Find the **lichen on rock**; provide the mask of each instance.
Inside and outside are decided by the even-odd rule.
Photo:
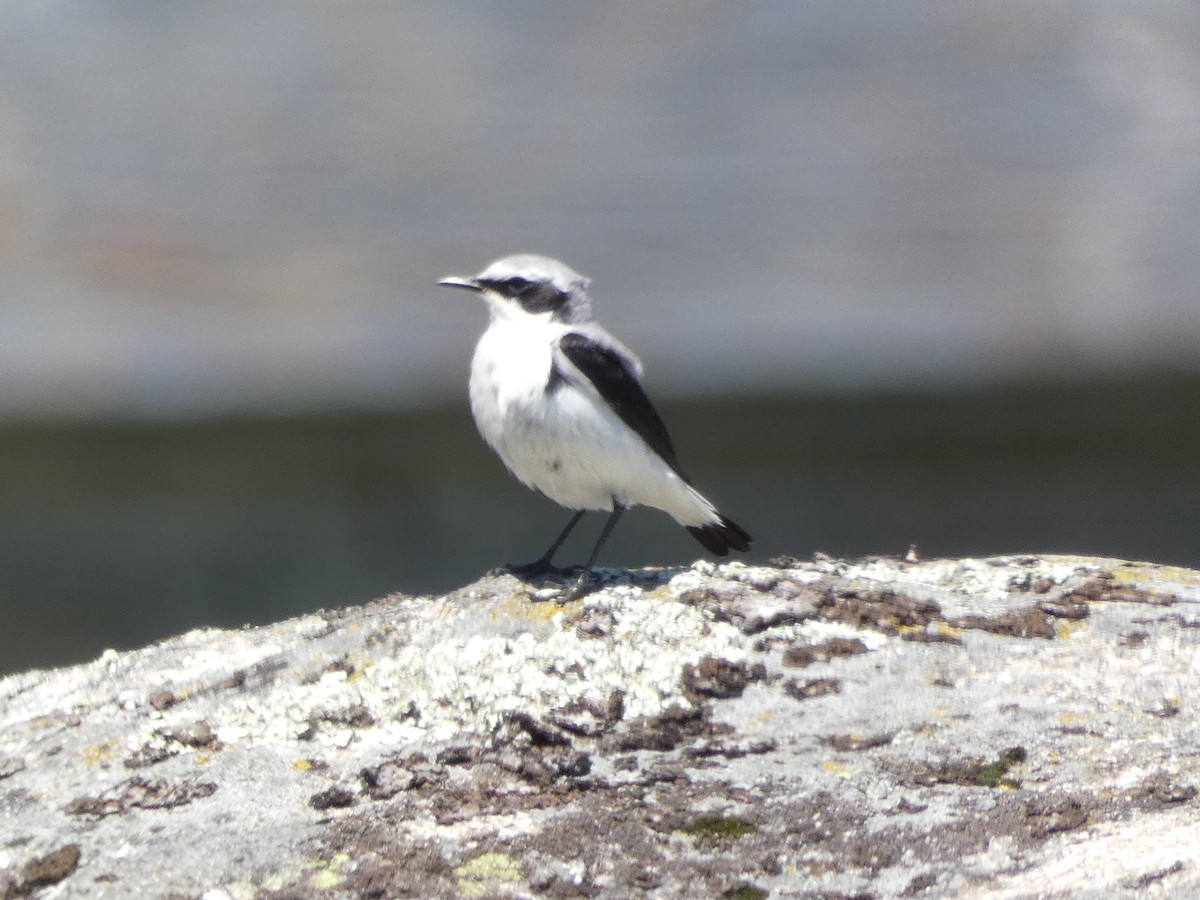
[[[442,597],[393,597],[258,628],[199,631],[68,669],[11,676],[0,684],[0,894],[24,897],[60,883],[75,897],[176,893],[218,899],[284,892],[291,896],[698,896],[974,894],[1198,892],[1200,875],[1163,835],[1200,834],[1197,779],[1184,762],[1200,736],[1191,687],[1200,672],[1200,573],[1174,568],[1091,558],[1022,556],[979,560],[779,560],[768,566],[700,563],[685,569],[598,572],[599,590],[566,606],[536,599],[545,588],[498,575]]]

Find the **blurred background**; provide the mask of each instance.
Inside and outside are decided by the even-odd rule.
[[[441,591],[470,582],[494,564],[537,557],[568,514],[514,482],[475,435],[465,396],[470,354],[487,316],[472,296],[433,286],[511,252],[546,252],[590,276],[600,318],[637,351],[691,477],[757,540],[750,561],[782,554],[967,554],[1081,552],[1200,566],[1200,6],[1179,3],[949,4],[875,2],[578,4],[489,2],[176,4],[123,0],[13,0],[0,9],[0,673],[74,662],[198,626],[260,622],[391,593]],[[602,561],[611,565],[686,564],[703,552],[663,514],[639,510],[624,519]],[[584,557],[601,525],[594,515],[564,549],[563,562]]]

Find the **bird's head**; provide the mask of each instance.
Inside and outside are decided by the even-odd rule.
[[[591,303],[588,291],[589,280],[558,260],[533,254],[519,254],[498,259],[474,277],[448,277],[438,281],[440,285],[463,288],[480,293],[494,315],[509,315],[522,312],[529,315],[546,315],[552,319],[566,323],[581,323],[592,319]]]

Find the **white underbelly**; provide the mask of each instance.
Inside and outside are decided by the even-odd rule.
[[[545,388],[550,362],[548,352],[543,373],[526,358],[522,363],[525,372],[499,371],[479,358],[473,366],[470,395],[473,414],[482,436],[519,480],[569,509],[611,510],[615,502],[625,506],[646,505],[663,510],[685,525],[707,524],[714,515],[711,505],[688,485],[596,396],[567,385],[548,393]]]

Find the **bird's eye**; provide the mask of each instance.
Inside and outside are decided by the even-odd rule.
[[[495,278],[479,279],[479,283],[493,290],[500,295],[516,302],[529,313],[552,312],[561,308],[568,302],[569,297],[566,292],[558,288],[550,280],[533,280],[515,275],[504,278]]]

